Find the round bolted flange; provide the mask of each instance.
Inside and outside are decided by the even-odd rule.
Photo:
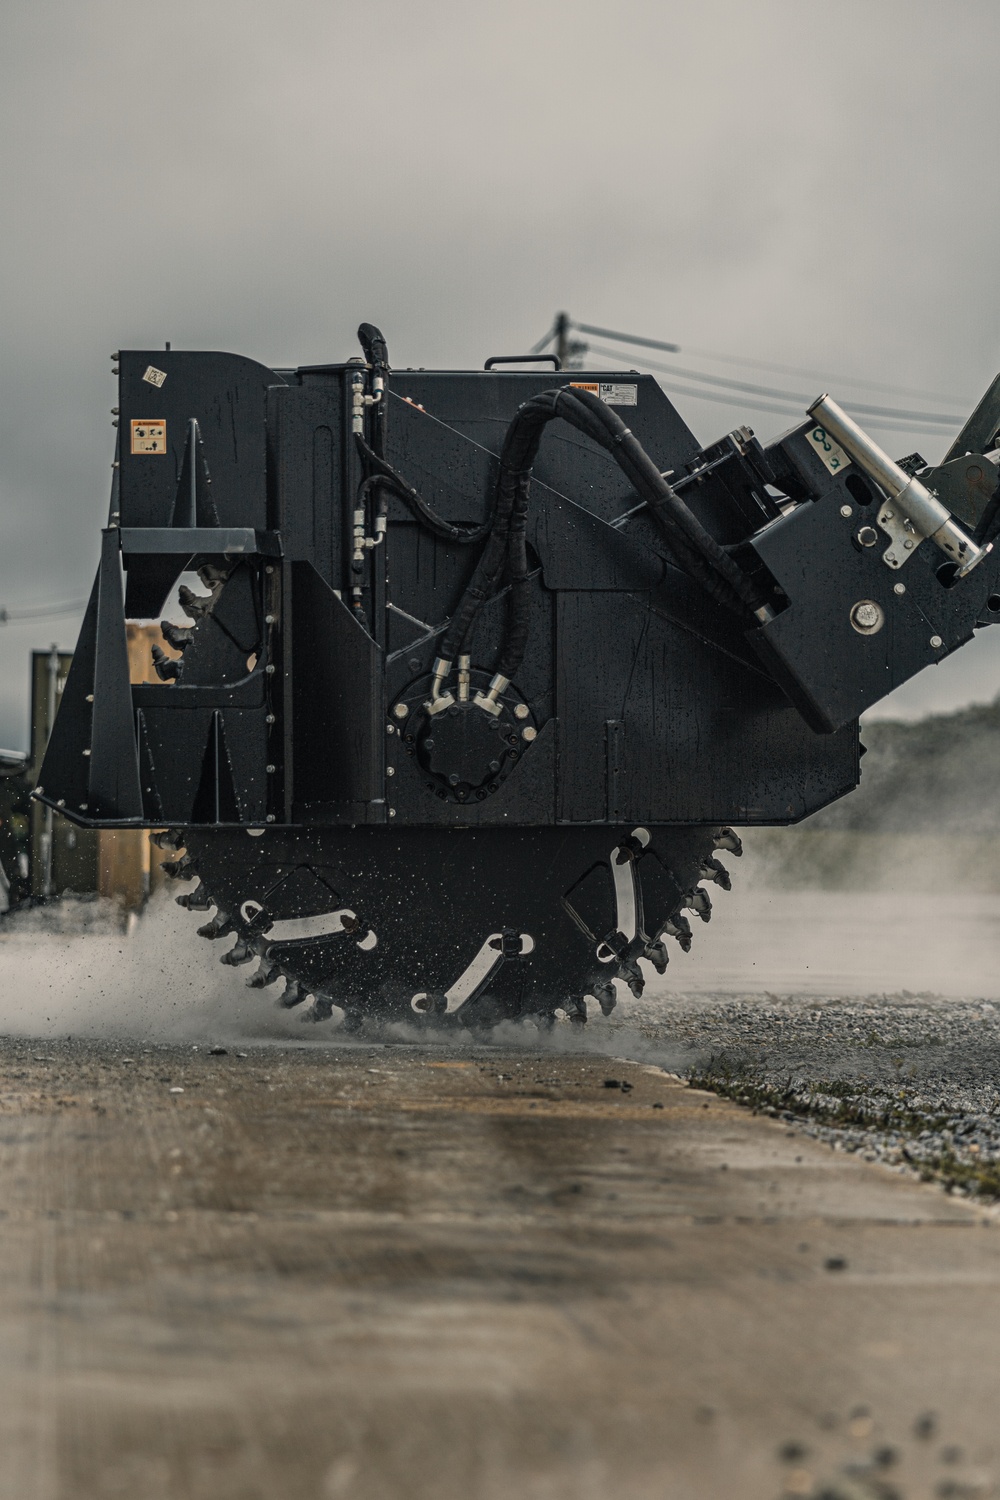
[[[882,628],[885,618],[884,612],[879,604],[872,600],[860,600],[853,605],[850,611],[850,622],[855,631],[864,635],[872,635],[876,633]]]

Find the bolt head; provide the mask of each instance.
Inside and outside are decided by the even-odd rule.
[[[852,517],[853,513],[851,506],[847,505],[842,505],[840,508],[840,514],[843,518],[848,519]]]
[[[873,635],[881,629],[884,622],[884,611],[874,600],[860,600],[853,605],[850,611],[850,623],[857,632],[864,635]]]
[[[898,582],[894,585],[893,590],[894,594],[901,596],[906,593],[906,586],[902,582]]]
[[[857,533],[857,541],[862,547],[869,548],[875,546],[878,540],[878,534],[874,527],[868,526],[862,526]]]
[[[523,728],[522,732],[522,736],[525,741],[530,742],[536,738],[537,730],[532,726],[528,725]]]
[[[386,776],[393,776],[395,773],[395,768],[391,765],[386,767]]]
[[[409,711],[407,705],[403,702],[396,704],[393,711],[396,718],[402,719],[407,717]]]
[[[930,641],[929,643],[932,648],[937,649],[941,648],[944,645],[943,638],[936,634],[930,637]]]
[[[515,707],[514,711],[515,715],[518,719],[523,719],[527,718],[529,714],[529,710],[526,704],[522,703],[518,703]]]

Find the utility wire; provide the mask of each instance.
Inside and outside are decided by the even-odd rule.
[[[20,620],[41,619],[82,612],[86,607],[87,600],[58,604],[31,606],[19,609],[0,608],[0,625]]]
[[[770,400],[796,403],[796,409],[808,407],[815,397],[800,392],[788,391],[701,373],[690,369],[647,359],[645,363],[648,368],[687,380],[694,380],[722,388],[752,395],[761,395]],[[858,415],[891,419],[918,425],[943,424],[952,430],[961,420],[960,416],[872,406],[864,403],[849,403],[844,401],[844,409]],[[596,345],[591,345],[592,352],[621,360],[623,355]]]
[[[738,399],[711,389],[699,389],[659,375],[658,383],[666,391],[673,395],[680,395],[734,407]],[[754,397],[746,397],[740,404],[755,412],[763,412],[774,415],[795,417],[800,421],[804,419],[806,401],[801,405],[779,404]],[[920,433],[929,434],[928,426],[897,420],[888,421],[879,417],[865,420],[865,427],[877,431]],[[608,351],[603,351],[595,347],[595,353],[605,353],[622,364],[625,356]],[[960,424],[961,419],[957,417],[951,420],[953,429]],[[640,373],[634,369],[630,370],[623,369],[621,373]],[[652,362],[644,361],[644,368],[652,368]]]
[[[963,407],[972,403],[968,399],[920,389],[901,387],[860,377],[785,365],[743,356],[729,355],[683,346],[684,352],[695,357],[749,368],[801,376],[822,381],[838,381],[898,395],[907,395],[953,404]],[[600,328],[567,319],[567,327],[599,337],[672,353],[681,352],[682,346],[675,343]],[[556,335],[559,326],[555,323],[547,335],[533,348],[532,353],[540,352]]]
[[[681,346],[675,343],[671,343],[650,339],[645,337],[622,333],[576,322],[572,322],[570,326],[577,331],[618,342],[624,342],[673,353],[680,352]]]

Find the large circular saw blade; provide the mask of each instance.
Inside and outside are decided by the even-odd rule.
[[[617,979],[639,995],[650,969],[666,970],[668,937],[690,946],[689,911],[707,922],[712,906],[702,880],[729,887],[729,877],[712,852],[720,847],[741,853],[738,837],[729,829],[625,826],[458,829],[369,827],[170,830],[161,842],[186,854],[166,866],[168,873],[200,883],[177,899],[185,906],[214,914],[199,930],[205,938],[235,938],[221,960],[235,966],[257,962],[247,983],[258,989],[283,980],[280,1002],[291,1008],[312,997],[306,1015],[320,1021],[341,1010],[350,1024],[410,1019],[484,1025],[526,1014],[550,1019],[558,1008],[583,1021],[589,995],[607,1012],[615,1005]],[[159,675],[205,686],[243,674],[257,627],[249,570],[239,566],[231,570],[201,569],[204,597],[181,588],[180,602],[192,626],[164,626],[165,638],[183,660],[159,659]],[[220,623],[217,613],[222,596],[242,603],[243,636],[233,632],[234,607]]]
[[[729,829],[624,827],[579,829],[445,830],[358,828],[346,830],[269,829],[254,836],[235,830],[191,830],[172,837],[188,851],[170,870],[182,877],[199,876],[199,886],[177,899],[196,910],[216,910],[200,931],[210,938],[236,938],[222,962],[258,964],[248,983],[255,988],[285,979],[281,1002],[290,1007],[313,997],[307,1016],[323,1020],[339,1007],[350,1023],[439,1017],[479,1026],[522,1015],[551,1017],[557,1009],[584,1020],[588,995],[608,1011],[615,1004],[617,978],[639,995],[647,975],[642,959],[662,974],[667,962],[666,937],[690,945],[689,911],[707,921],[712,907],[702,879],[728,887],[728,876],[712,852],[722,846],[739,853],[739,842]]]

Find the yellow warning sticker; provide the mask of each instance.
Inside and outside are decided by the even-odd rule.
[[[131,419],[131,454],[164,454],[166,450],[166,421],[157,419]]]
[[[570,383],[572,388],[586,390],[598,396],[608,405],[629,406],[637,406],[637,385],[632,383],[575,381]]]

